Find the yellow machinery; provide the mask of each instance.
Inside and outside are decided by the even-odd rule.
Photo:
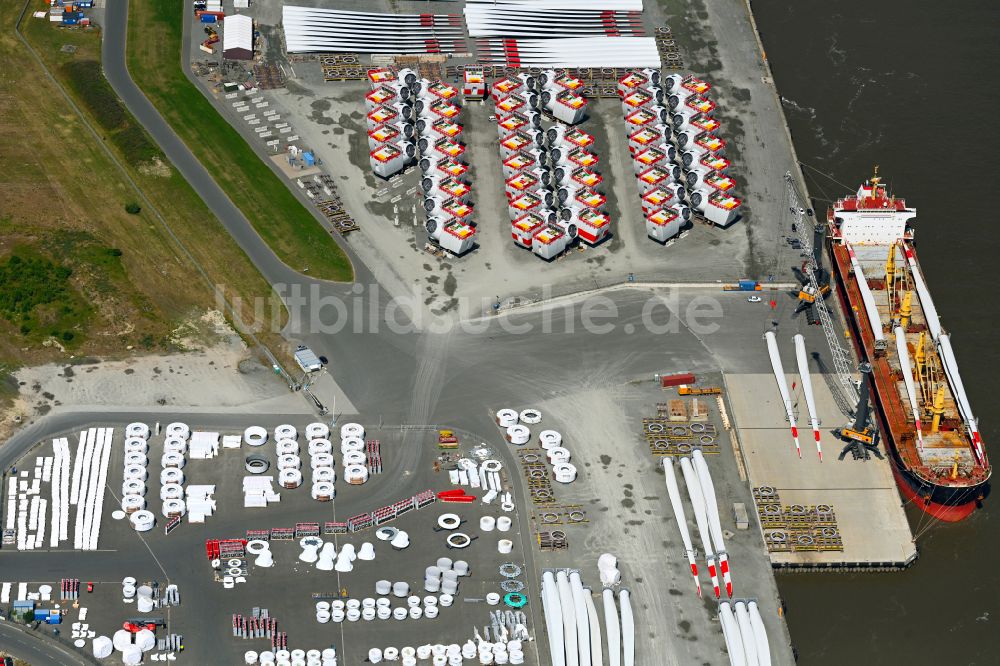
[[[830,293],[830,287],[827,282],[820,286],[818,291],[810,285],[805,285],[799,290],[798,297],[800,304],[805,303],[810,304],[815,303],[817,296],[825,298]]]
[[[694,396],[699,395],[721,395],[722,391],[720,387],[708,387],[698,388],[685,385],[680,385],[678,388],[678,395],[690,395]]]
[[[898,313],[901,327],[905,330],[909,323],[912,312],[912,305],[913,291],[909,289],[905,294],[901,303]]]
[[[944,413],[945,389],[943,385],[940,385],[936,391],[931,411],[933,416],[932,419],[931,432],[936,434],[939,430],[941,417]]]
[[[858,442],[869,445],[873,443],[873,436],[871,428],[865,428],[862,432],[849,427],[845,427],[840,429],[839,433],[842,438]]]
[[[459,440],[452,430],[440,430],[438,433],[438,449],[454,449],[458,448]]]

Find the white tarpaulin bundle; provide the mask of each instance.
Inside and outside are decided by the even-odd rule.
[[[643,9],[642,0],[468,0],[464,12],[470,36],[478,39],[477,50],[486,61],[499,62],[516,67],[661,67],[661,62],[654,38],[646,38],[639,14]]]
[[[627,12],[609,11],[536,9],[534,5],[526,6],[509,4],[493,5],[470,5],[463,10],[471,37],[504,37],[551,38],[597,36],[601,35],[616,36],[645,36],[641,20],[632,16]]]
[[[639,12],[643,11],[643,0],[467,0],[467,5],[482,5],[501,6],[505,5],[525,7],[529,7],[533,10],[549,9],[566,10],[613,11],[624,11]]]
[[[404,54],[444,52],[455,52],[465,47],[464,32],[460,15],[436,14],[395,14],[347,11],[284,5],[282,11],[287,51],[291,53],[352,51],[367,53],[385,53]]]
[[[497,58],[505,57],[510,66],[561,68],[600,67],[643,67],[658,68],[662,66],[654,38],[600,36],[587,38],[535,39],[500,40],[480,42],[479,49],[481,55],[487,54]]]

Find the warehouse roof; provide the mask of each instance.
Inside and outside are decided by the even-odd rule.
[[[253,22],[251,17],[243,15],[231,15],[224,18],[223,31],[223,52],[227,51],[231,49],[245,49],[251,52],[253,51]]]

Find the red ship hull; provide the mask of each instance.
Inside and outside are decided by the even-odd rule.
[[[837,291],[850,328],[853,343],[860,357],[873,365],[872,396],[882,441],[891,461],[894,477],[904,498],[934,518],[948,522],[958,522],[967,518],[977,509],[989,491],[989,482],[960,486],[955,486],[933,483],[921,478],[907,466],[898,448],[897,439],[902,435],[899,414],[902,408],[897,397],[889,387],[894,383],[883,364],[877,363],[868,347],[871,334],[860,322],[864,308],[857,286],[852,284],[845,252],[841,258],[831,245],[828,249],[836,282]]]

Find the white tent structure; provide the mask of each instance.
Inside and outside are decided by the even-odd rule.
[[[230,15],[225,18],[223,24],[223,58],[234,60],[250,60],[253,56],[253,21],[251,17],[244,15]]]

